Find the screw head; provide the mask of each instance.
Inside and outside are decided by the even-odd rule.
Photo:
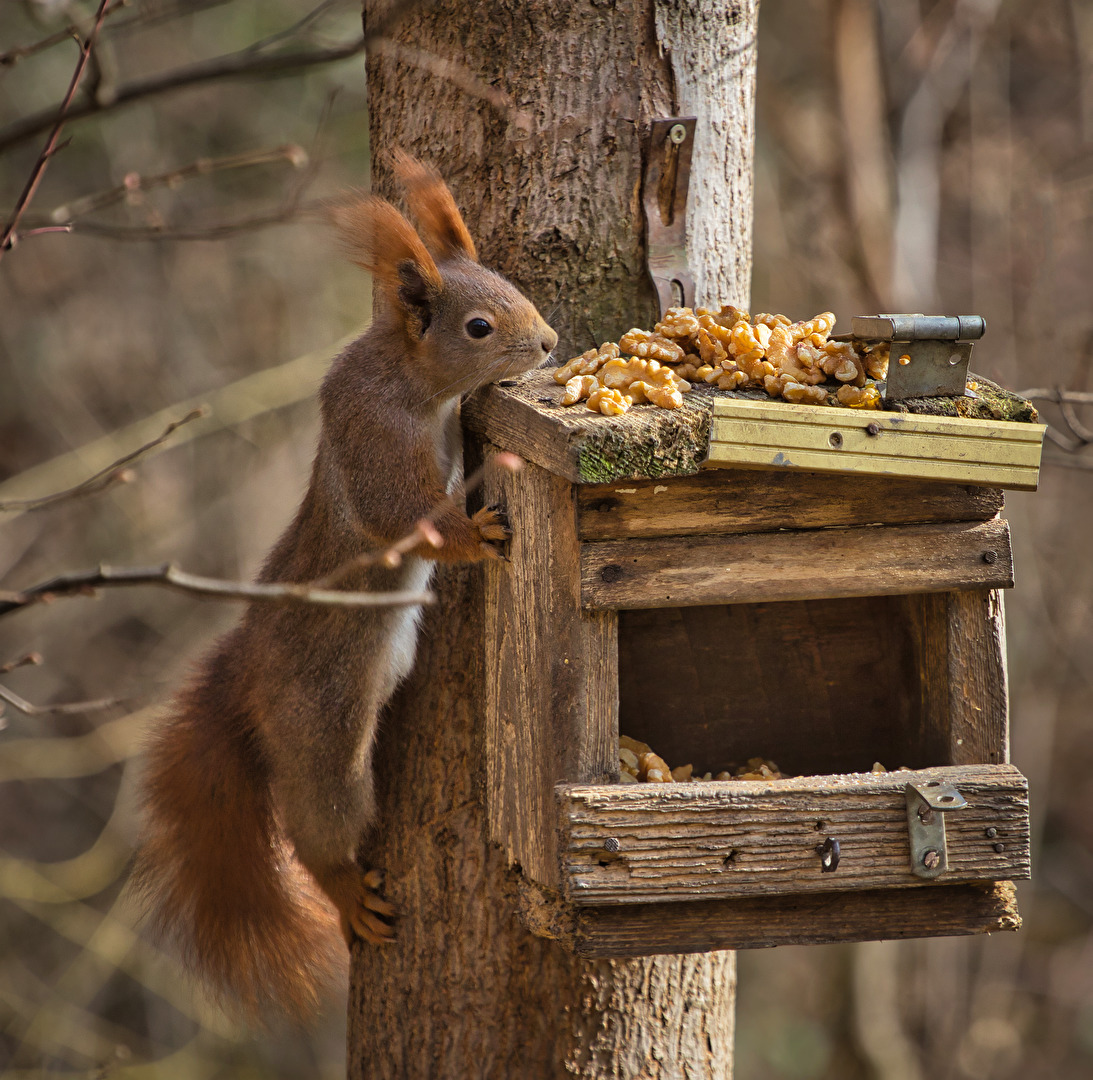
[[[982,558],[983,562],[990,564],[994,564],[998,558],[997,552],[993,550],[988,550],[983,553]]]
[[[613,837],[609,837],[604,842],[604,849],[609,852],[617,852],[621,846],[618,839]]]
[[[998,835],[998,830],[994,827],[988,827],[985,831],[985,837],[993,839]]]
[[[674,124],[669,131],[669,138],[672,143],[678,145],[687,139],[687,130],[684,124]]]
[[[623,576],[623,570],[621,566],[617,564],[608,564],[602,568],[600,574],[601,580],[605,583],[613,583],[619,581]]]
[[[829,442],[832,447],[837,448],[841,447],[843,443],[843,437],[841,432],[836,431],[829,434]]]
[[[871,436],[877,436],[880,432],[880,428],[878,424],[873,422],[868,424],[865,430]]]
[[[1004,844],[999,842],[993,845],[993,849],[995,852],[1000,854],[1004,852],[1005,848]]]
[[[936,869],[940,864],[941,860],[939,852],[935,850],[928,850],[923,857],[923,864],[928,869]]]

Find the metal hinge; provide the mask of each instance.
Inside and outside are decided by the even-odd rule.
[[[964,396],[972,346],[985,333],[985,320],[979,316],[928,316],[920,314],[856,316],[852,319],[853,337],[864,340],[892,342],[884,397],[888,401],[919,397]]]
[[[912,873],[922,878],[933,879],[944,873],[948,866],[944,814],[967,806],[966,800],[952,784],[939,781],[907,783],[905,790],[910,843],[910,861]]]
[[[653,120],[647,154],[643,184],[643,200],[646,222],[646,242],[648,271],[658,295],[661,316],[670,307],[679,305],[693,307],[695,295],[694,280],[687,262],[686,233],[687,202],[696,120],[695,116]]]

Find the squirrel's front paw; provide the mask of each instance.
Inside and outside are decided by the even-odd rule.
[[[361,875],[354,903],[347,913],[347,939],[352,934],[371,944],[386,944],[395,940],[395,929],[393,923],[398,914],[396,907],[381,896],[385,876],[383,870],[371,869]]]
[[[512,534],[507,518],[500,506],[493,505],[482,509],[476,512],[471,519],[472,524],[477,530],[482,541],[482,548],[487,557],[502,558],[498,545],[512,538]]]

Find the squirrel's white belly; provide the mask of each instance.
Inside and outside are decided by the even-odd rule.
[[[380,668],[389,672],[389,684],[383,688],[382,699],[386,700],[413,668],[421,611],[421,606],[392,609],[388,641],[388,663]],[[427,588],[435,567],[434,561],[411,556],[404,560],[402,579],[397,587],[401,590],[418,592]]]

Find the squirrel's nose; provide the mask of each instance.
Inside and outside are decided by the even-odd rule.
[[[547,357],[558,343],[558,336],[556,332],[547,325],[544,330],[541,340],[541,345],[544,353]]]

